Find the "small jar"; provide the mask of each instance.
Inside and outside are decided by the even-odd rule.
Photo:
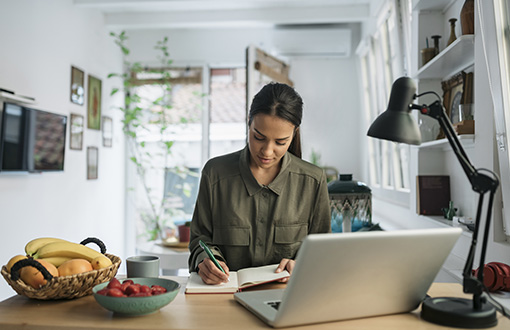
[[[371,189],[364,183],[352,180],[352,174],[340,174],[338,180],[332,181],[328,184],[328,191],[330,200],[331,214],[331,220],[332,232],[347,232],[356,231],[364,227],[368,227],[372,225],[371,216]]]

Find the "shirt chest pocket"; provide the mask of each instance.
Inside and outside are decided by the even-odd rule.
[[[250,227],[223,227],[221,228],[216,228],[213,233],[213,243],[216,245],[243,246],[248,246],[250,242]]]
[[[275,225],[275,233],[274,240],[276,244],[290,244],[302,242],[306,236],[308,232],[308,224],[304,223],[304,224],[280,225]]]

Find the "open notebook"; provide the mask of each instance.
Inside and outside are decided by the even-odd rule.
[[[185,293],[234,293],[246,288],[254,286],[279,280],[290,276],[286,270],[279,273],[275,273],[278,264],[265,266],[247,268],[236,271],[230,271],[229,282],[216,285],[209,285],[204,283],[198,273],[194,272],[191,273],[187,283]]]

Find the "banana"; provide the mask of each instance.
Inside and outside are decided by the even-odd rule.
[[[112,262],[108,257],[104,255],[100,255],[92,260],[91,263],[94,270],[105,268],[111,265],[112,263]]]
[[[56,267],[58,268],[60,265],[67,261],[73,259],[70,257],[64,257],[56,256],[58,257],[53,257],[43,258],[40,260],[44,260],[52,264]]]
[[[32,256],[43,246],[49,243],[56,242],[66,242],[68,241],[62,239],[50,237],[40,237],[42,238],[37,238],[30,241],[26,244],[25,248],[25,252],[27,256]]]
[[[40,248],[33,256],[36,260],[38,258],[61,257],[78,258],[85,259],[90,262],[95,258],[101,255],[101,253],[93,249],[81,244],[66,241],[62,242],[56,242],[48,243]]]

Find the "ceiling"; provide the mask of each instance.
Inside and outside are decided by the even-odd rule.
[[[358,23],[367,21],[374,10],[374,6],[378,6],[383,0],[73,0],[76,7],[98,10],[104,13],[106,25],[111,29],[128,30],[151,29],[186,28],[248,27],[265,27],[284,25],[320,25],[325,26],[346,23]]]

